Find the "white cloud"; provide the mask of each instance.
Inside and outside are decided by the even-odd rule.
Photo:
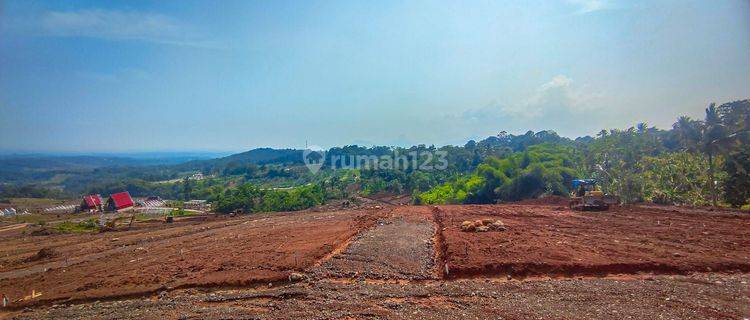
[[[466,132],[466,128],[471,128],[470,132],[476,133],[481,132],[490,133],[505,130],[512,133],[522,133],[528,130],[553,130],[565,136],[574,137],[598,128],[600,119],[605,115],[603,107],[604,95],[594,90],[587,85],[580,84],[571,78],[564,75],[558,75],[539,85],[526,95],[514,101],[508,102],[493,101],[482,107],[467,110],[460,114],[447,115],[442,118],[434,118],[435,123],[441,123],[441,131],[455,130],[454,136]]]
[[[608,7],[608,2],[605,0],[568,0],[569,3],[578,7],[576,14],[586,14],[605,9]]]
[[[596,108],[592,101],[600,95],[587,91],[587,87],[577,85],[572,79],[562,75],[558,75],[548,82],[540,86],[536,91],[528,100],[521,104],[522,109],[528,111],[535,116],[539,116],[552,111],[562,111],[581,112]]]
[[[435,119],[446,127],[453,126],[471,128],[476,132],[493,132],[501,130],[520,133],[530,130],[552,129],[561,134],[575,136],[599,124],[591,119],[600,119],[605,110],[601,108],[604,95],[593,90],[589,86],[579,84],[571,78],[564,75],[558,75],[541,84],[525,96],[513,102],[502,103],[497,100],[491,102],[483,107],[466,110],[461,115],[449,115],[442,119]]]
[[[45,35],[65,37],[86,37],[110,40],[132,40],[174,45],[206,47],[213,47],[212,43],[207,41],[188,26],[176,19],[162,14],[130,11],[91,9],[65,12],[59,11],[49,11],[42,14],[38,19],[38,23],[34,28],[39,32]]]
[[[495,102],[479,110],[485,110],[480,112],[479,117],[485,117],[490,116],[493,112],[506,117],[510,117],[520,119],[530,119],[559,114],[579,113],[589,111],[596,108],[595,100],[600,97],[600,94],[591,92],[587,86],[581,86],[577,84],[570,78],[564,75],[557,75],[547,82],[541,85],[528,97],[514,104],[508,105],[501,105]],[[478,111],[472,111],[473,114]]]

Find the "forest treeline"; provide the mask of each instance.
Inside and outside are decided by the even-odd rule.
[[[480,141],[469,141],[463,146],[364,147],[354,145],[328,149],[322,169],[313,175],[304,165],[301,150],[257,149],[219,159],[194,161],[173,165],[98,168],[64,178],[59,172],[53,176],[61,181],[18,184],[0,184],[0,197],[48,196],[75,197],[85,193],[105,194],[126,190],[135,196],[157,195],[170,199],[208,199],[220,213],[240,209],[248,212],[304,209],[333,199],[382,193],[411,194],[416,204],[469,203],[495,203],[515,201],[547,195],[568,195],[573,178],[596,178],[606,192],[618,195],[626,202],[646,201],[667,204],[744,206],[750,199],[750,99],[719,105],[709,104],[702,119],[679,117],[670,129],[664,130],[641,123],[626,129],[601,130],[597,135],[570,139],[561,137],[552,131],[528,132],[519,136],[504,132]],[[447,166],[442,170],[419,170],[415,167],[386,169],[382,168],[336,169],[329,159],[353,156],[405,156],[410,161],[423,162],[425,154],[444,153]],[[182,178],[195,172],[201,172],[212,178],[198,181],[184,179],[169,184],[158,181]]]
[[[626,202],[647,201],[666,204],[713,205],[726,204],[737,207],[747,204],[750,199],[750,150],[748,143],[750,139],[750,100],[743,100],[717,106],[712,104],[706,108],[704,119],[678,118],[670,130],[660,130],[643,123],[624,130],[603,130],[595,137],[580,138],[570,142],[553,142],[532,146],[503,158],[489,157],[470,175],[457,178],[416,196],[416,201],[422,203],[491,203],[537,197],[544,194],[567,195],[573,178],[595,178],[601,183],[605,191],[619,196]],[[500,135],[499,139],[509,145],[514,138]]]

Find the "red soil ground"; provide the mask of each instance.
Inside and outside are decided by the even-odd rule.
[[[539,198],[533,199],[528,199],[513,203],[515,204],[534,205],[551,205],[564,206],[568,206],[570,199],[561,196],[557,196],[551,195],[552,196],[547,196]]]
[[[187,223],[183,225],[159,223],[143,230],[82,235],[21,236],[15,239],[3,239],[0,279],[0,291],[14,300],[31,294],[32,290],[44,293],[41,297],[25,302],[14,303],[15,307],[64,299],[77,300],[134,295],[174,288],[243,286],[261,282],[285,280],[290,272],[303,270],[333,251],[359,232],[370,227],[383,212],[376,210],[367,211],[310,212],[256,215],[239,219]],[[47,259],[31,258],[43,248],[52,248],[53,255]]]
[[[537,275],[550,276],[576,276],[581,275],[598,276],[610,274],[655,273],[683,274],[695,271],[750,271],[750,214],[698,214],[659,209],[634,207],[618,208],[605,212],[580,212],[557,206],[498,205],[494,206],[443,206],[433,209],[436,219],[442,226],[444,261],[447,265],[449,278],[484,275],[521,277]],[[502,232],[468,233],[460,231],[461,221],[484,218],[501,219],[509,229]]]
[[[666,207],[624,207],[605,212],[578,212],[559,205],[407,206],[382,204],[382,209],[258,214],[231,218],[216,217],[168,224],[161,222],[135,223],[132,230],[91,234],[60,234],[32,235],[28,228],[0,232],[0,291],[14,300],[36,291],[44,294],[32,300],[12,303],[11,311],[30,318],[65,318],[88,317],[137,318],[157,315],[202,317],[205,311],[213,318],[245,317],[252,318],[305,317],[336,318],[376,316],[406,318],[581,318],[582,312],[594,318],[648,317],[697,318],[746,315],[749,292],[747,275],[750,270],[750,215]],[[507,227],[505,231],[470,233],[459,231],[463,220],[501,219]],[[291,271],[308,275],[306,281],[291,283],[286,281]],[[122,301],[96,303],[100,300],[117,299]]]

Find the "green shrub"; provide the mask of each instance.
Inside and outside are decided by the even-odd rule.
[[[68,233],[78,233],[91,232],[98,231],[98,226],[97,222],[95,218],[91,218],[84,221],[76,222],[67,221],[54,225],[53,229],[59,232]]]
[[[741,207],[745,206],[750,198],[750,148],[746,148],[740,151],[732,153],[728,156],[724,164],[723,168],[726,174],[723,180],[724,190],[724,197],[726,201],[734,207]]]
[[[195,215],[195,213],[191,211],[186,211],[182,208],[177,208],[179,209],[175,209],[168,213],[167,216],[178,217]]]
[[[681,152],[663,154],[655,157],[643,157],[643,175],[644,187],[641,192],[645,200],[660,204],[673,204],[706,205],[710,204],[710,198],[709,177],[706,169],[705,160],[702,155],[695,153]]]
[[[326,196],[324,189],[319,186],[313,184],[290,189],[262,189],[250,184],[246,184],[233,188],[225,190],[222,194],[218,195],[214,202],[214,209],[219,212],[228,213],[238,209],[248,212],[293,211],[306,209],[325,202]]]
[[[563,146],[548,144],[541,144],[528,147],[525,152],[514,153],[504,158],[489,157],[477,169],[475,173],[468,177],[460,177],[451,182],[440,185],[416,196],[415,203],[432,204],[493,203],[504,201],[515,201],[531,198],[535,198],[545,194],[566,195],[569,191],[568,187],[576,174],[572,167],[574,162],[572,148]]]

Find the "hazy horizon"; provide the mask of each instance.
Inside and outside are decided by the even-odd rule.
[[[275,146],[263,145],[251,146],[246,148],[234,149],[226,149],[222,150],[218,149],[142,149],[120,150],[57,150],[51,149],[47,150],[43,149],[28,150],[18,149],[0,149],[0,156],[7,155],[27,155],[76,156],[98,156],[149,155],[162,153],[172,155],[183,154],[223,154],[228,155],[245,152],[250,150],[266,148],[277,149],[292,149],[303,150],[307,147],[303,143],[299,145],[289,146],[279,145]],[[496,135],[505,130],[497,130],[496,134],[491,134],[481,137],[478,136],[465,139],[454,143],[434,144],[416,142],[412,144],[397,144],[375,143],[360,140],[352,143],[346,143],[338,145],[322,145],[313,144],[308,142],[308,146],[313,147],[321,147],[325,149],[350,145],[356,145],[364,147],[375,147],[379,146],[396,147],[408,147],[420,145],[433,145],[437,147],[450,145],[457,146],[462,146],[471,140],[477,142]],[[598,132],[602,129],[609,130],[615,129],[624,130],[631,127],[635,127],[638,123],[634,123],[623,127],[613,128],[602,128],[593,133],[575,137],[560,135],[561,137],[573,140],[586,136],[595,137]],[[516,132],[506,132],[510,134],[519,135],[525,134],[528,130]],[[536,133],[544,130],[548,131],[551,129],[543,129],[539,130],[530,130]],[[664,128],[657,127],[657,129],[670,129],[664,126]]]
[[[596,134],[601,129],[627,128],[641,122],[667,130],[681,114],[700,119],[709,102],[721,103],[750,98],[750,2],[581,0],[528,2],[478,2],[397,1],[267,2],[227,1],[219,2],[13,1],[0,1],[0,153],[240,152],[261,147],[302,149],[306,144],[328,147],[356,144],[365,146],[460,145],[471,139],[480,140],[503,131],[518,135],[528,131],[552,130],[567,138]]]

